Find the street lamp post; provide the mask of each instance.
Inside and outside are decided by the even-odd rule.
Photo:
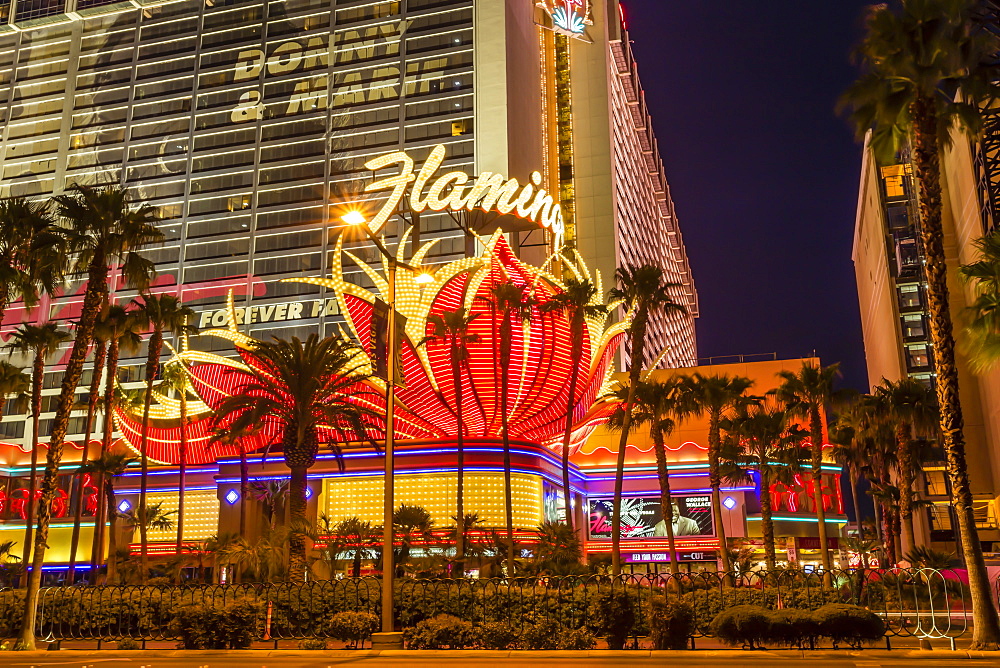
[[[384,451],[384,464],[385,468],[384,483],[383,550],[383,568],[381,600],[381,626],[383,634],[394,633],[393,596],[394,572],[395,567],[393,549],[394,538],[393,523],[394,499],[394,400],[396,380],[395,363],[397,351],[395,295],[396,287],[396,273],[399,266],[418,274],[415,280],[419,283],[431,282],[432,277],[418,268],[397,260],[371,231],[363,214],[357,211],[352,211],[340,218],[345,224],[360,227],[388,262],[388,300],[386,370],[386,403]]]

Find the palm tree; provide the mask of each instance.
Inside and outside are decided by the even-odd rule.
[[[535,559],[538,569],[543,572],[554,575],[571,575],[579,573],[582,568],[580,561],[582,552],[579,537],[570,525],[556,522],[543,522],[537,526],[536,531],[538,542],[535,551]]]
[[[42,392],[46,360],[58,352],[59,346],[72,337],[68,331],[59,328],[58,323],[47,322],[41,325],[23,325],[11,335],[8,345],[9,351],[31,356],[32,362],[31,400],[32,434],[29,490],[26,505],[25,538],[23,548],[22,563],[27,566],[31,561],[32,538],[35,513],[35,504],[38,456],[40,444],[39,423],[42,410]]]
[[[442,343],[448,346],[455,392],[457,428],[457,460],[456,527],[460,527],[456,534],[456,556],[455,569],[459,577],[464,577],[465,532],[464,524],[460,519],[465,517],[464,506],[464,433],[462,372],[463,366],[467,366],[470,355],[468,345],[480,342],[479,334],[470,333],[470,325],[479,315],[469,315],[463,306],[453,311],[446,310],[439,314],[433,314],[428,318],[429,332],[419,344]]]
[[[108,301],[108,279],[112,263],[120,269],[129,285],[144,288],[154,270],[154,264],[141,256],[139,251],[150,244],[162,240],[163,236],[153,224],[153,209],[146,204],[132,209],[127,191],[119,186],[95,187],[75,185],[69,193],[53,197],[59,213],[66,223],[67,254],[75,259],[73,265],[76,273],[86,273],[88,279],[73,347],[66,365],[60,392],[56,404],[46,462],[31,571],[29,575],[21,627],[16,645],[20,649],[31,650],[35,648],[34,629],[36,609],[51,516],[51,505],[58,488],[58,472],[76,391],[93,334],[94,325],[104,304]]]
[[[861,470],[866,464],[867,457],[862,445],[862,437],[859,428],[855,426],[849,412],[845,411],[840,414],[830,430],[830,439],[834,446],[831,451],[831,457],[841,468],[847,470],[851,492],[852,501],[855,513],[855,527],[859,537],[863,536],[862,531],[861,511],[858,492],[858,485],[861,475]]]
[[[21,196],[0,200],[0,320],[10,302],[21,299],[27,307],[32,308],[37,304],[40,291],[52,294],[62,281],[65,264],[65,237],[62,229],[57,225],[49,204],[45,202],[33,202]]]
[[[104,395],[102,401],[104,420],[100,454],[101,458],[110,452],[114,427],[113,408],[116,403],[116,394],[119,358],[121,351],[136,352],[140,349],[142,324],[133,311],[127,310],[124,306],[112,304],[107,307],[103,315],[95,324],[94,332],[96,337],[107,341],[107,354]],[[91,570],[95,573],[101,560],[106,520],[104,505],[99,504],[95,524],[91,557]],[[94,478],[95,484],[99,490],[103,488],[103,473],[96,471]]]
[[[146,510],[148,464],[147,447],[154,382],[159,374],[164,332],[171,332],[184,335],[196,329],[187,323],[194,318],[195,314],[191,308],[183,305],[176,296],[165,294],[158,295],[142,294],[142,302],[133,301],[136,317],[152,329],[147,344],[146,379],[142,418],[142,428],[140,440],[141,473],[140,482],[140,497],[137,511],[141,517]],[[149,523],[139,522],[141,550],[141,579],[144,584],[148,574],[148,544],[147,535]]]
[[[248,508],[250,493],[249,466],[244,438],[248,435],[245,431],[231,429],[217,429],[213,435],[212,443],[231,445],[238,451],[240,460],[240,519],[238,535],[245,539],[247,535]],[[180,533],[178,533],[178,546],[180,543]],[[181,472],[181,480],[183,480],[183,466]],[[181,457],[182,463],[185,458]]]
[[[514,570],[513,506],[509,427],[509,383],[511,366],[513,341],[513,328],[515,324],[521,325],[530,319],[536,301],[529,293],[530,285],[516,285],[513,281],[499,283],[491,288],[488,299],[492,311],[500,316],[499,337],[494,336],[494,341],[499,341],[499,365],[494,369],[500,373],[494,386],[499,386],[500,395],[501,424],[504,453],[504,473],[508,571],[513,576]],[[569,508],[567,504],[567,521],[572,525]]]
[[[430,539],[432,535],[433,521],[429,512],[421,506],[402,504],[393,512],[393,523],[396,531],[401,537],[401,545],[398,557],[393,561],[401,569],[405,566],[409,559],[415,537],[426,541]]]
[[[166,511],[162,506],[162,501],[148,505],[144,512],[139,508],[133,508],[121,514],[126,526],[132,528],[140,527],[143,522],[148,530],[161,531],[168,531],[174,528],[174,522],[171,516],[176,514],[176,511]]]
[[[722,480],[720,465],[720,457],[722,448],[721,421],[726,414],[748,400],[744,393],[753,386],[753,381],[748,378],[738,376],[720,375],[705,376],[699,373],[681,378],[681,391],[685,396],[684,403],[689,415],[709,415],[708,446],[709,478],[711,490],[714,521],[720,544],[720,554],[724,572],[729,573],[732,569],[725,526],[723,518],[720,489]]]
[[[821,560],[824,572],[830,572],[832,568],[822,491],[822,474],[824,431],[824,416],[834,397],[833,382],[839,374],[839,364],[834,364],[824,367],[805,361],[797,372],[783,370],[778,373],[781,383],[774,393],[778,399],[785,402],[791,412],[808,420],[812,453],[811,463],[813,486],[813,495],[817,518]]]
[[[0,360],[0,421],[3,418],[7,400],[12,395],[19,397],[23,397],[28,394],[31,384],[30,376],[25,372],[24,368],[10,363],[4,360]]]
[[[180,432],[179,437],[179,481],[176,546],[177,553],[181,554],[183,539],[184,502],[187,467],[187,448],[188,398],[192,390],[186,363],[179,357],[163,366],[163,381],[162,386],[177,394],[179,405]],[[241,485],[241,527],[240,536],[245,535],[244,529],[245,519],[246,485]],[[245,462],[245,454],[241,452]]]
[[[938,421],[936,402],[932,391],[920,382],[908,378],[894,382],[884,379],[880,385],[874,388],[874,396],[884,413],[891,418],[895,426],[898,485],[900,496],[899,506],[902,526],[901,545],[903,555],[913,549],[915,542],[912,513],[913,507],[913,487],[916,470],[913,451],[915,438],[933,431]]]
[[[105,514],[109,521],[108,538],[108,555],[114,555],[117,551],[117,520],[119,515],[114,487],[114,478],[123,474],[127,468],[137,462],[137,458],[121,453],[104,452],[98,459],[90,461],[80,469],[81,473],[88,473],[95,474],[95,478],[101,480],[105,499]],[[106,581],[109,584],[114,584],[116,577],[114,560],[109,559]]]
[[[570,324],[571,346],[570,354],[572,373],[569,383],[565,423],[562,446],[562,483],[567,522],[573,526],[569,469],[569,452],[576,408],[576,393],[580,374],[587,372],[580,368],[582,364],[585,340],[587,336],[587,319],[607,315],[607,307],[600,302],[600,294],[591,281],[568,277],[564,284],[564,290],[554,295],[539,308],[544,312],[561,312],[565,314]]]
[[[343,520],[334,527],[334,541],[350,556],[352,564],[351,577],[359,577],[363,559],[374,559],[377,554],[377,548],[382,542],[382,532],[381,527],[372,525],[369,521],[362,521],[357,517],[351,517]]]
[[[957,126],[973,136],[983,125],[979,110],[998,97],[1000,74],[995,55],[1000,48],[997,35],[980,24],[978,0],[904,0],[897,9],[885,5],[869,14],[866,33],[858,52],[863,74],[844,95],[843,103],[851,108],[854,123],[860,134],[872,130],[872,147],[881,159],[891,161],[902,146],[908,145],[918,187],[919,229],[923,252],[931,336],[935,354],[936,389],[940,411],[940,429],[947,458],[954,505],[970,587],[975,618],[972,649],[995,649],[1000,643],[1000,620],[991,598],[991,589],[975,522],[966,458],[953,325],[949,308],[948,271],[944,246],[940,152],[950,141],[950,131]]]
[[[268,480],[264,481],[250,481],[249,491],[253,498],[263,506],[265,519],[268,527],[272,530],[276,528],[278,516],[283,513],[283,509],[288,493],[288,480]]]
[[[731,461],[741,468],[756,470],[760,477],[761,528],[764,542],[766,567],[770,572],[776,569],[776,554],[770,486],[772,482],[790,482],[809,454],[802,445],[807,434],[792,422],[792,414],[776,401],[758,397],[752,401],[738,405],[732,415],[721,420],[720,429],[727,433],[726,446],[733,455]]]
[[[683,393],[679,392],[680,384],[675,378],[664,382],[640,380],[636,388],[634,406],[630,422],[633,427],[648,425],[656,457],[660,496],[661,513],[667,534],[671,573],[679,573],[679,567],[672,521],[674,508],[666,456],[665,437],[673,431],[676,425],[675,419],[683,415],[685,411],[681,407],[680,403],[683,399]],[[607,424],[611,431],[618,431],[624,426],[624,411],[619,407],[609,418]],[[613,393],[622,406],[627,399],[628,388],[620,386]]]
[[[83,447],[81,457],[81,466],[85,466],[88,460],[94,419],[98,405],[101,375],[105,365],[107,341],[105,328],[101,327],[99,322],[95,323],[94,334],[94,357],[87,403],[87,412],[85,423]],[[75,582],[75,573],[82,518],[84,508],[83,497],[83,479],[82,473],[78,483],[79,497],[75,512],[71,539],[70,558],[67,576],[67,582],[71,584]]]
[[[259,343],[248,353],[254,358],[249,370],[254,379],[240,392],[224,400],[215,416],[218,432],[257,434],[267,425],[276,425],[278,436],[268,447],[279,445],[291,474],[289,489],[290,516],[292,523],[306,523],[307,485],[308,470],[313,466],[323,438],[319,429],[321,425],[327,428],[328,441],[342,469],[341,448],[332,439],[335,435],[343,440],[367,438],[366,421],[374,421],[377,417],[372,411],[355,403],[352,397],[356,384],[366,378],[355,361],[359,348],[347,340],[336,337],[320,338],[312,333],[304,342],[295,337],[290,341],[275,338],[270,342]],[[289,576],[296,581],[304,581],[306,569],[306,538],[298,532],[289,536]]]
[[[978,260],[960,267],[960,274],[966,282],[972,284],[976,298],[969,308],[971,315],[969,323],[965,329],[966,340],[970,361],[977,372],[985,372],[993,368],[1000,359],[1000,230],[996,229],[973,242],[980,254]]]
[[[662,268],[652,265],[644,265],[639,267],[619,267],[616,272],[618,287],[611,290],[611,298],[627,304],[631,318],[631,322],[628,330],[631,343],[628,390],[623,410],[622,432],[618,450],[612,528],[612,559],[613,575],[621,575],[621,499],[623,490],[625,458],[636,389],[643,367],[646,333],[650,317],[661,312],[684,310],[683,306],[674,302],[669,292],[678,285],[665,282]]]

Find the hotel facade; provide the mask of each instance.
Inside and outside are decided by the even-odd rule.
[[[863,155],[853,249],[869,383],[873,387],[883,382],[911,378],[933,387],[936,378],[934,352],[930,337],[923,254],[919,233],[916,185],[909,163],[879,164],[866,140]],[[974,241],[995,228],[1000,197],[1000,112],[993,110],[985,114],[985,135],[976,143],[956,132],[942,155],[943,226],[952,319],[959,344],[956,356],[974,514],[979,536],[988,559],[1000,559],[1000,528],[997,521],[997,504],[1000,499],[1000,370],[979,374],[974,373],[962,345],[966,309],[974,299],[971,287],[959,278],[958,267],[978,259]],[[946,464],[943,460],[925,462],[914,491],[931,505],[914,514],[917,542],[958,553]]]
[[[43,199],[78,184],[121,183],[158,210],[165,243],[147,252],[159,271],[153,291],[175,294],[196,311],[200,329],[235,327],[250,338],[330,335],[350,321],[334,278],[377,292],[377,282],[362,266],[382,262],[376,248],[364,239],[342,236],[341,215],[360,208],[371,216],[384,196],[364,189],[385,174],[371,168],[373,158],[404,152],[419,168],[444,150],[439,174],[500,174],[549,192],[562,214],[560,227],[429,206],[405,226],[392,216],[382,230],[388,248],[397,247],[406,229],[410,257],[424,243],[435,242],[422,261],[430,269],[481,256],[497,227],[516,259],[561,272],[551,259],[560,235],[609,289],[616,267],[651,262],[662,267],[685,311],[652,321],[646,361],[670,369],[697,364],[694,323],[699,303],[619,4],[517,0],[347,0],[118,2],[20,0],[0,5],[0,195]],[[185,542],[195,543],[237,527],[238,460],[220,451],[189,467],[185,488]],[[424,505],[442,525],[453,511],[454,444],[447,439],[413,438],[399,444],[397,500]],[[310,513],[368,518],[381,503],[379,460],[361,450],[349,453],[345,474],[324,454],[310,474]],[[0,537],[20,540],[33,437],[30,419],[13,400],[0,424]],[[515,524],[524,531],[554,516],[559,476],[558,457],[544,443],[527,438],[515,446]],[[49,560],[56,570],[69,559],[69,519],[83,500],[82,546],[90,545],[94,489],[74,473],[84,447],[84,412],[72,417]],[[469,443],[468,508],[481,511],[484,526],[501,526],[502,454],[488,425]],[[0,335],[5,338],[23,322],[72,324],[84,287],[78,281],[28,314],[16,304],[6,311]],[[604,463],[591,463],[584,443],[574,457],[574,489],[581,518],[609,498]],[[149,502],[177,509],[178,469],[166,459],[151,473]],[[61,376],[62,348],[47,370],[38,442],[41,459]],[[196,335],[174,349],[236,359],[231,340]],[[703,524],[687,546],[688,561],[714,565],[713,527]],[[250,453],[254,475],[259,481],[288,477],[279,457]],[[144,355],[122,358],[119,381],[128,389],[141,386]],[[691,459],[691,517],[701,517],[705,483]],[[119,480],[123,512],[134,507],[139,480],[129,471]],[[731,491],[740,524],[753,513],[752,490]],[[658,545],[637,542],[637,568],[657,568]],[[627,483],[638,500],[650,485],[639,457]],[[113,300],[125,304],[136,294],[122,285],[112,285]],[[135,438],[116,430],[117,447],[135,447]],[[77,392],[82,401],[91,382],[88,369]],[[587,550],[602,551],[601,536],[594,534]],[[169,552],[170,536],[151,534]],[[87,452],[92,459],[101,447],[92,439]],[[341,249],[358,259],[343,263]],[[91,432],[102,432],[100,415]]]

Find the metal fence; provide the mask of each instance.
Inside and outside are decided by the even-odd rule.
[[[880,615],[886,624],[886,636],[954,640],[969,633],[972,615],[968,590],[957,572],[920,569],[883,571],[857,569],[824,573],[787,570],[770,572],[662,574],[609,576],[537,577],[509,579],[398,579],[395,596],[396,619],[404,629],[438,614],[451,614],[477,624],[498,622],[517,632],[543,618],[555,622],[560,629],[587,628],[601,636],[601,607],[610,598],[629,599],[636,618],[630,634],[634,641],[648,634],[648,601],[653,597],[689,601],[695,613],[694,637],[709,636],[711,620],[721,611],[735,605],[752,604],[774,609],[785,608],[816,609],[828,603],[848,603],[863,606]],[[344,611],[362,611],[380,615],[380,578],[365,577],[302,583],[260,583],[216,585],[98,586],[68,586],[45,588],[40,592],[36,636],[47,640],[146,641],[178,641],[178,634],[171,622],[182,607],[196,605],[223,607],[240,602],[251,603],[256,619],[255,637],[260,641],[325,639],[331,615]],[[0,591],[0,610],[5,612],[0,633],[13,636],[23,593],[16,590]]]

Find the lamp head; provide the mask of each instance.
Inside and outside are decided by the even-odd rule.
[[[360,211],[352,210],[341,217],[342,222],[347,225],[354,226],[367,224],[367,221],[365,217]]]

